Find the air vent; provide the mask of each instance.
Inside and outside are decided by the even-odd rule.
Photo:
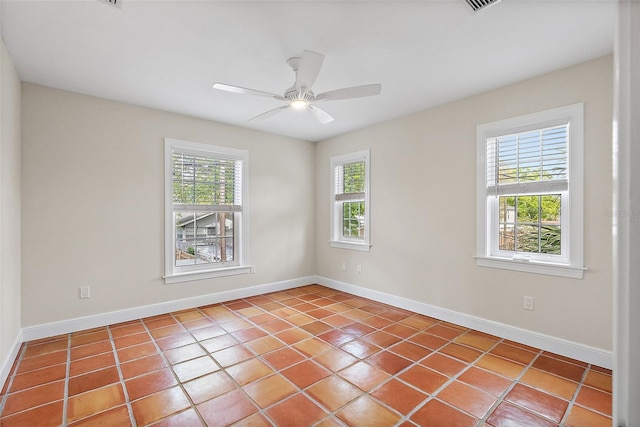
[[[479,9],[484,9],[492,5],[499,3],[502,0],[466,0],[466,1],[473,10],[476,11],[481,10]]]
[[[99,1],[108,4],[117,8],[121,9],[122,5],[122,0],[97,0]]]

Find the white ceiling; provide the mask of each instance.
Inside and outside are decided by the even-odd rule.
[[[312,141],[317,141],[605,55],[612,52],[616,3],[612,0],[507,0],[475,13],[463,0],[417,1],[190,1],[184,0],[162,1],[122,0],[121,10],[97,0],[53,1],[1,0],[2,34],[21,80]],[[285,60],[301,53],[307,49],[325,54],[324,65],[313,88],[315,93],[361,84],[382,83],[381,96],[329,102],[320,105],[336,119],[327,125],[317,124],[309,114],[288,111],[262,121],[248,122],[249,118],[280,105],[278,100],[221,92],[211,88],[216,81],[280,94],[294,82],[294,75]]]

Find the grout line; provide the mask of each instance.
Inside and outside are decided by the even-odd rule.
[[[130,400],[128,391],[126,387],[124,376],[122,372],[120,360],[112,333],[111,326],[107,326],[107,331],[109,338],[110,343],[112,347],[112,351],[114,356],[115,364],[125,399],[125,403],[127,407],[128,412],[131,424],[132,427],[137,427],[137,425]]]
[[[67,426],[67,420],[69,393],[70,372],[71,358],[71,354],[72,334],[67,334],[67,352],[65,372],[64,390],[63,397],[62,422],[62,426]]]
[[[0,416],[2,415],[5,406],[8,399],[13,382],[17,374],[27,349],[27,344],[23,343],[19,352],[16,358],[15,364],[10,375],[7,379],[7,383],[5,392],[0,398]]]

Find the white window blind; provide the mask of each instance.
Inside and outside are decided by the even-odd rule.
[[[568,191],[568,148],[569,124],[491,138],[487,139],[487,188],[489,194],[503,195],[524,194],[543,194]]]
[[[242,208],[242,162],[238,160],[214,157],[178,151],[174,151],[172,159],[173,169],[173,197],[174,211],[239,212]]]

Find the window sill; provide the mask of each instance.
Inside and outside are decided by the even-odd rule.
[[[230,267],[213,270],[194,271],[174,274],[164,276],[165,284],[171,284],[192,281],[236,275],[247,274],[251,273],[251,266],[237,266],[235,267]]]
[[[371,245],[367,243],[354,242],[340,241],[329,241],[331,247],[351,250],[364,251],[369,252]]]
[[[515,260],[504,258],[486,257],[476,256],[477,266],[495,268],[539,274],[579,279],[583,279],[583,274],[586,268],[582,267],[576,267],[565,265],[538,262],[534,261]]]

